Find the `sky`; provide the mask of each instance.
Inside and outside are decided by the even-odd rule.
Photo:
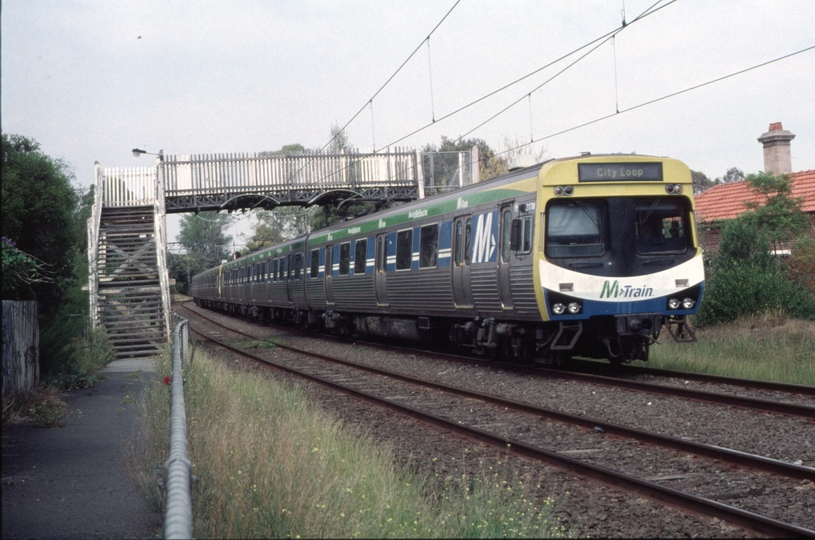
[[[582,153],[632,152],[677,158],[714,179],[735,166],[747,173],[763,170],[763,151],[756,139],[775,121],[796,135],[791,147],[793,171],[815,169],[815,49],[648,105],[642,104],[814,46],[815,3],[810,0],[661,0],[663,8],[637,21],[657,0],[351,0],[115,0],[3,0],[0,15],[0,101],[3,131],[36,139],[44,153],[67,162],[81,187],[91,184],[95,160],[107,167],[151,166],[152,156],[133,157],[132,147],[168,154],[192,154],[270,151],[295,143],[319,149],[328,143],[332,126],[346,126],[350,144],[361,149],[392,147],[418,148],[446,137],[478,137],[498,151],[535,141],[525,149],[549,159]],[[588,48],[547,68],[540,68],[620,27],[624,17],[627,25],[614,37],[570,67]],[[457,113],[451,113],[527,75],[525,79]],[[249,219],[242,219],[232,235],[248,234]],[[171,238],[179,226],[175,217],[167,219]]]

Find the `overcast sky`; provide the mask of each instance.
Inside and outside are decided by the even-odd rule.
[[[591,152],[633,152],[674,157],[714,179],[735,165],[747,173],[763,169],[762,148],[756,140],[775,121],[797,135],[792,144],[792,170],[815,169],[815,50],[552,137],[564,130],[815,45],[815,3],[811,0],[679,0],[636,23],[632,22],[656,0],[461,0],[418,52],[349,127],[350,143],[359,148],[383,147],[428,124],[432,126],[397,143],[410,148],[440,142],[441,135],[480,137],[495,149],[539,139],[533,149],[548,158]],[[267,151],[294,143],[317,149],[327,143],[332,125],[344,125],[363,107],[455,4],[455,0],[238,1],[190,0],[3,0],[2,5],[2,131],[36,138],[45,153],[70,163],[80,186],[91,183],[94,160],[105,166],[151,166],[150,156],[132,157],[132,147],[172,154]],[[627,25],[621,33],[550,82],[536,89],[577,57],[556,64],[458,114],[433,122],[620,26],[624,10]],[[483,122],[520,98],[521,102],[482,126]]]

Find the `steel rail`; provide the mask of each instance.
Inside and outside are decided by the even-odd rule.
[[[555,377],[567,379],[575,379],[596,384],[637,390],[662,395],[668,395],[712,403],[743,407],[758,410],[808,418],[815,418],[815,407],[798,403],[774,401],[728,394],[718,393],[672,386],[640,382],[598,375],[562,371],[544,368],[538,368],[538,370]]]
[[[743,407],[777,413],[808,418],[815,418],[815,407],[808,405],[791,402],[782,402],[673,386],[668,385],[626,380],[618,377],[551,368],[538,365],[530,366],[505,362],[488,362],[451,353],[444,353],[417,348],[394,346],[363,340],[367,345],[389,350],[398,349],[441,357],[446,359],[482,365],[499,365],[503,368],[528,373],[543,373],[561,378],[571,378],[587,380],[605,386],[613,386],[644,391],[660,395],[667,395],[700,401]],[[625,369],[640,370],[646,374],[723,384],[742,387],[807,395],[815,395],[815,387],[783,383],[768,382],[755,380],[677,371],[659,370],[655,368],[624,366]],[[596,362],[580,360],[581,364],[603,365]]]
[[[572,366],[584,369],[590,369],[596,374],[604,372],[615,372],[619,374],[642,375],[650,375],[660,377],[690,380],[715,384],[723,384],[763,390],[815,396],[815,386],[753,379],[746,379],[720,375],[655,368],[647,366],[636,366],[626,365],[614,366],[589,360],[571,360]]]
[[[219,341],[191,327],[192,331],[206,339],[236,353],[314,382],[422,421],[517,454],[554,465],[578,475],[590,478],[674,506],[705,515],[718,518],[763,534],[780,537],[815,538],[815,531],[780,521],[702,497],[686,493],[616,471],[587,463],[550,451],[476,428],[463,425],[447,419],[358,390],[344,386],[322,378],[263,358]],[[305,351],[297,351],[306,354],[322,357]]]
[[[778,460],[709,444],[690,441],[675,437],[654,433],[601,420],[572,414],[486,393],[472,391],[438,382],[421,379],[384,369],[363,365],[343,359],[282,344],[275,343],[276,347],[336,363],[344,366],[441,391],[479,400],[532,415],[577,425],[591,430],[599,427],[611,435],[626,437],[675,450],[691,452],[695,454],[722,461],[792,478],[815,481],[815,469]],[[258,341],[266,341],[261,338],[228,327],[201,315],[205,319],[222,328]]]

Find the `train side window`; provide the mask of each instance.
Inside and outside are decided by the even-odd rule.
[[[602,256],[606,251],[607,239],[607,213],[603,204],[599,202],[577,201],[559,201],[551,204],[546,214],[547,218],[545,246],[545,252],[548,257],[559,258]]]
[[[512,250],[518,253],[527,253],[531,251],[532,243],[532,216],[523,216],[512,221],[511,240],[511,244]]]
[[[279,260],[279,281],[285,281],[286,277],[286,258],[282,256]]]
[[[340,244],[340,252],[339,271],[339,275],[348,275],[350,270],[350,242],[347,242]]]
[[[508,262],[510,257],[511,245],[512,215],[511,210],[507,209],[502,212],[502,236],[501,257],[503,262]]]
[[[354,263],[354,274],[364,274],[366,270],[367,260],[367,238],[356,240]]]
[[[377,248],[378,252],[377,267],[377,271],[381,273],[385,272],[387,267],[387,246],[386,235],[380,235],[377,239]]]
[[[421,227],[420,232],[420,253],[419,268],[435,268],[438,262],[439,224],[434,224]]]
[[[303,266],[303,259],[301,253],[296,253],[294,260],[294,280],[300,280]]]
[[[315,249],[311,251],[310,272],[310,278],[317,278],[319,274],[319,257],[320,249]]]
[[[473,247],[472,236],[472,218],[467,218],[466,222],[465,233],[465,264],[470,265],[472,258]]]
[[[462,266],[464,258],[463,233],[463,229],[464,229],[462,221],[460,219],[455,221],[455,245],[454,264],[457,266]]]
[[[401,231],[397,232],[396,243],[396,270],[410,270],[412,265],[413,230],[411,229]]]

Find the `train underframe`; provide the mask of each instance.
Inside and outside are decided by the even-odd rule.
[[[587,320],[536,322],[502,321],[492,318],[479,318],[468,320],[434,317],[403,318],[383,315],[347,313],[240,305],[218,301],[195,299],[197,305],[265,322],[286,322],[296,326],[329,332],[350,337],[361,335],[428,343],[449,343],[455,346],[468,348],[483,356],[512,359],[523,362],[541,361],[557,365],[572,357],[604,358],[615,364],[626,363],[636,360],[648,361],[650,344],[655,343],[664,328],[676,342],[696,342],[695,333],[684,316],[667,316],[657,313],[595,317]]]

